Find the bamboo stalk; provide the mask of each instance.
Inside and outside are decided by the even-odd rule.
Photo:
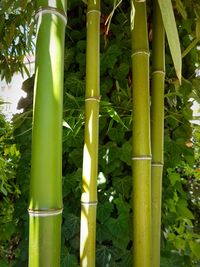
[[[147,27],[146,6],[146,2],[137,2],[132,0],[133,7],[134,7],[132,11],[135,12],[134,25],[132,25],[132,73],[133,89],[132,93],[133,101],[133,122],[132,145],[132,164],[133,186],[133,267],[151,267],[151,159],[150,136],[150,118],[149,95],[149,57],[148,36]]]
[[[152,267],[160,267],[160,254],[161,212],[162,184],[163,158],[163,148],[164,126],[164,92],[165,70],[165,36],[163,23],[159,6],[157,0],[153,0],[153,36],[152,59],[152,75],[151,86],[151,132],[152,154],[152,166],[151,170],[152,174],[152,182],[151,186],[152,190]]]
[[[32,146],[31,176],[30,185],[29,220],[29,267],[56,267],[60,266],[60,252],[61,230],[62,206],[62,115],[63,81],[63,68],[64,48],[65,28],[66,20],[65,11],[66,9],[64,0],[59,1],[55,1],[51,7],[52,1],[42,0],[36,2],[37,10],[36,14],[37,18],[37,32],[35,74],[34,99]]]
[[[96,248],[95,250],[96,236],[96,220],[97,198],[97,184],[98,162],[98,132],[99,116],[99,102],[100,98],[99,93],[99,53],[100,19],[100,0],[88,0],[87,19],[87,37],[86,60],[86,78],[85,113],[85,135],[84,140],[83,163],[82,186],[81,209],[81,223],[80,246],[80,267],[95,267],[95,256]]]

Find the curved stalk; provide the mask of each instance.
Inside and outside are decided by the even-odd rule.
[[[152,60],[152,67],[151,94],[151,132],[152,154],[152,170],[151,168],[152,176],[152,241],[152,267],[160,267],[160,254],[161,212],[162,184],[163,158],[163,148],[164,126],[164,91],[165,69],[165,35],[163,23],[159,6],[157,0],[153,0],[153,37]]]
[[[86,62],[86,87],[85,110],[85,134],[84,141],[83,164],[82,190],[81,205],[81,223],[80,246],[80,259],[82,267],[95,267],[95,259],[96,227],[96,220],[97,198],[97,184],[98,162],[98,140],[99,108],[99,102],[100,98],[99,93],[99,53],[100,9],[100,0],[88,0],[87,19],[87,39]]]
[[[33,122],[32,145],[31,178],[30,184],[29,221],[29,267],[41,267],[45,266],[52,267],[60,267],[60,261],[61,222],[62,216],[62,113],[63,91],[63,68],[65,29],[65,11],[66,9],[64,0],[50,1],[42,0],[36,2],[37,8],[36,12],[37,20],[37,32],[35,74],[34,99]]]
[[[132,74],[133,89],[132,93],[133,101],[133,123],[132,146],[132,164],[133,186],[133,267],[151,267],[151,160],[150,137],[150,118],[149,95],[149,58],[148,35],[147,28],[146,5],[145,1],[139,2],[133,1],[133,13],[135,11],[134,28],[132,24]]]

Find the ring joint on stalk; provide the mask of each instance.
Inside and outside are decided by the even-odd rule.
[[[97,203],[99,202],[95,201],[87,202],[81,201],[81,205],[84,206],[97,206]]]
[[[91,96],[93,97],[89,97],[85,98],[85,101],[95,101],[100,102],[101,96]]]
[[[44,210],[40,210],[28,209],[28,212],[30,216],[35,217],[43,217],[56,216],[62,214],[63,208],[58,208],[60,209],[54,209]]]
[[[150,56],[150,54],[148,50],[138,50],[134,51],[131,55],[131,57],[133,57],[137,55],[145,55]]]
[[[152,160],[152,156],[135,156],[130,159],[134,160]]]
[[[99,13],[97,14],[101,15],[101,12],[98,10],[93,9],[95,10],[90,10],[87,12],[87,16],[89,13]]]
[[[35,14],[36,19],[44,14],[52,14],[57,16],[62,19],[62,20],[65,24],[66,26],[67,22],[67,16],[65,12],[61,10],[57,9],[59,8],[52,7],[48,6],[50,7],[39,7]]]
[[[164,76],[165,76],[165,71],[161,70],[154,70],[156,71],[152,71],[151,75],[153,76],[155,74],[160,74]]]
[[[150,165],[152,165],[152,167],[159,167],[157,168],[162,167],[163,167],[164,164],[161,162],[154,162]]]

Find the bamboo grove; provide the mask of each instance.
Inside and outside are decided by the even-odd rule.
[[[165,76],[165,34],[166,34],[173,62],[179,82],[181,82],[181,53],[171,0],[152,0],[152,13],[148,14],[146,1],[140,0],[131,0],[130,28],[131,38],[130,51],[131,73],[131,93],[130,100],[132,104],[132,136],[131,140],[132,198],[131,202],[132,220],[131,225],[132,241],[132,267],[160,267],[161,210],[163,166],[164,162],[164,98]],[[63,0],[41,0],[36,2],[37,33],[33,120],[31,175],[29,209],[29,267],[36,267],[56,267],[60,266],[61,242],[62,242],[61,229],[63,207],[62,200],[62,130],[64,67],[64,51],[67,2]],[[96,267],[96,231],[98,207],[98,190],[97,186],[98,174],[99,138],[100,100],[101,96],[100,87],[100,56],[101,14],[101,0],[96,0],[83,1],[87,4],[86,18],[87,24],[85,86],[84,140],[83,153],[80,235],[80,267]],[[152,49],[150,55],[149,42],[148,16],[152,17]],[[114,1],[114,11],[122,1]],[[109,16],[105,23],[108,28],[112,16]],[[116,118],[116,113],[111,115]]]

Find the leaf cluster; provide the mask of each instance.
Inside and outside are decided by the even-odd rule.
[[[25,72],[29,76],[28,70],[24,62],[25,57],[33,52],[34,45],[35,23],[33,17],[34,1],[25,0],[21,1],[10,1],[2,0],[0,3],[0,34],[1,38],[0,43],[0,52],[1,50],[0,59],[0,77],[10,83],[12,75],[16,72],[21,72],[22,76]]]

